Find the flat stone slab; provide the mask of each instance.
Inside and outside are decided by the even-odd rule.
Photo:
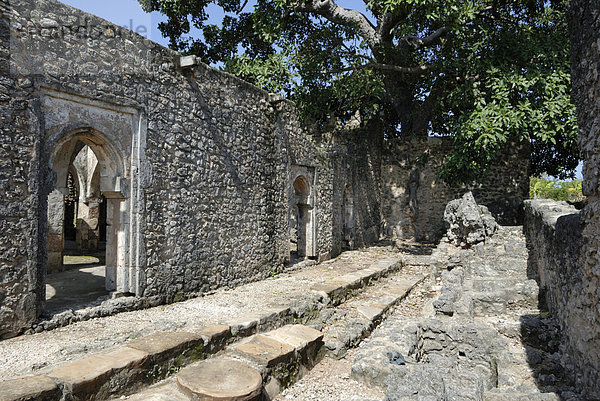
[[[48,373],[48,376],[56,379],[65,385],[76,397],[84,398],[88,395],[95,394],[117,374],[122,373],[127,370],[132,370],[136,374],[141,374],[141,367],[149,356],[146,352],[127,347],[120,347],[109,351],[97,354],[62,365]],[[111,388],[104,389],[101,393],[111,393],[120,389],[112,387],[113,383],[111,383]],[[122,386],[127,386],[128,380],[122,376],[120,382]]]
[[[329,281],[326,281],[322,283],[318,283],[312,286],[310,290],[317,291],[322,291],[328,294],[329,295],[335,291],[341,290],[342,289],[347,286],[347,284],[349,283],[338,280],[333,280]]]
[[[262,390],[262,377],[258,371],[241,362],[222,359],[205,360],[198,364],[182,369],[177,376],[177,383],[180,390],[193,400],[202,401],[254,401],[260,398]]]
[[[260,334],[252,337],[247,341],[233,347],[234,351],[243,355],[260,364],[268,366],[272,366],[285,359],[295,352],[295,348],[272,338]]]
[[[369,269],[374,269],[380,272],[389,269],[396,267],[396,264],[400,264],[402,263],[400,258],[394,259],[383,259],[373,263],[369,266]]]
[[[56,400],[60,398],[58,391],[58,387],[53,380],[48,377],[42,376],[28,376],[17,379],[0,382],[0,400],[5,401],[26,401],[31,400],[42,401],[46,401]]]
[[[422,276],[421,278],[409,280],[405,279],[402,279],[394,282],[382,289],[382,293],[387,294],[394,296],[403,296],[409,292],[417,283],[423,279]]]
[[[380,304],[376,304],[362,305],[357,308],[358,312],[371,321],[373,321],[381,317],[381,315],[386,311],[387,305]]]
[[[206,340],[209,340],[215,338],[226,337],[230,336],[230,326],[226,325],[219,324],[210,325],[205,327],[200,331],[200,335]]]
[[[301,325],[287,325],[280,328],[264,334],[264,336],[272,338],[278,341],[289,345],[293,347],[299,352],[308,346],[323,339],[323,333],[317,330]]]
[[[184,332],[157,332],[150,335],[127,342],[127,347],[143,351],[153,358],[158,358],[172,354],[179,354],[192,348],[201,348],[198,350],[201,354],[203,341],[201,335]]]
[[[403,255],[402,260],[405,265],[414,266],[427,266],[431,264],[433,259],[431,255]]]

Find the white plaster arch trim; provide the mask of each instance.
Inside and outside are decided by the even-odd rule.
[[[57,175],[56,188],[64,192],[67,171],[75,155],[73,155],[79,142],[90,147],[98,160],[101,174],[100,181],[100,188],[102,192],[109,194],[120,194],[124,199],[129,197],[127,186],[123,180],[128,178],[129,172],[125,166],[127,158],[122,150],[112,143],[111,136],[90,126],[82,126],[74,129],[69,129],[65,132],[58,133],[49,138],[49,143],[51,150],[49,160],[49,166]]]
[[[297,175],[293,182],[294,195],[297,197],[297,200],[308,206],[312,207],[314,206],[313,187],[311,184],[310,179],[303,174],[297,174]]]

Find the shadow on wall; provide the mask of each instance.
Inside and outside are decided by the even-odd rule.
[[[577,385],[574,375],[565,369],[563,361],[560,356],[562,349],[561,344],[562,338],[561,329],[555,318],[547,310],[537,314],[529,314],[520,316],[520,334],[524,348],[527,363],[535,381],[534,384],[541,393],[547,393],[558,394],[560,400],[569,401],[577,394],[566,389],[569,387],[575,389]]]
[[[508,146],[493,164],[484,183],[470,186],[449,186],[436,177],[446,157],[452,150],[452,143],[446,138],[424,138],[424,139],[389,144],[383,158],[382,185],[382,213],[384,221],[384,234],[390,238],[399,239],[410,239],[422,242],[438,242],[445,232],[443,216],[447,203],[462,196],[468,190],[472,191],[478,204],[486,206],[501,225],[522,225],[522,201],[528,197],[529,183],[528,172],[529,160],[528,145]]]

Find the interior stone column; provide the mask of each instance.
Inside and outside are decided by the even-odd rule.
[[[54,190],[48,197],[48,237],[47,252],[48,256],[47,271],[49,273],[63,271],[64,234],[64,195],[58,190]]]
[[[77,246],[80,251],[89,251],[93,252],[98,249],[99,231],[99,208],[100,200],[97,198],[89,198],[84,202],[80,201],[78,206],[77,227]]]

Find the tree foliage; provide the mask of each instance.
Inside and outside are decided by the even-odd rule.
[[[333,117],[345,120],[359,112],[364,122],[374,118],[384,119],[387,138],[429,135],[452,136],[456,146],[440,174],[448,183],[481,179],[502,147],[526,141],[531,143],[531,165],[533,175],[544,173],[565,178],[578,164],[574,108],[570,102],[570,76],[568,36],[562,0],[364,0],[365,13],[341,7],[333,0],[257,0],[255,7],[247,7],[247,0],[140,0],[146,10],[160,11],[169,19],[159,26],[175,50],[198,55],[206,63],[219,66],[270,91],[284,93],[298,104],[302,119],[321,125]],[[219,6],[227,13],[221,25],[209,24],[207,9]],[[195,28],[197,36],[188,36]]]

